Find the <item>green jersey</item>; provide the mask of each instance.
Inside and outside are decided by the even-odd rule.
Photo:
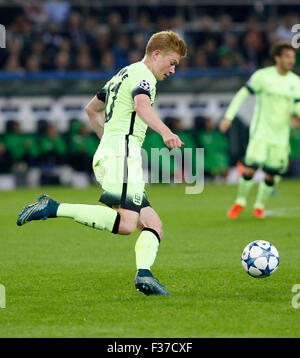
[[[139,94],[145,94],[149,96],[151,105],[154,103],[156,92],[156,79],[153,74],[143,62],[137,62],[126,67],[119,71],[111,80],[107,82],[103,89],[97,95],[98,99],[105,101],[106,105],[105,110],[105,120],[104,133],[100,145],[101,149],[108,149],[115,152],[117,151],[117,155],[124,155],[123,149],[125,141],[129,146],[129,151],[131,147],[140,148],[144,140],[147,128],[147,124],[136,114],[134,107],[134,97]]]
[[[289,141],[289,134],[291,117],[296,111],[295,104],[300,101],[300,81],[298,76],[292,72],[289,72],[285,75],[280,75],[274,65],[266,68],[256,71],[247,82],[246,86],[251,93],[256,95],[256,103],[252,122],[250,128],[250,139],[259,138],[266,140],[267,142],[282,146],[287,146]]]

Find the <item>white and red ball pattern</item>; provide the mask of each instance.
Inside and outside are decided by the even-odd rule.
[[[270,243],[270,242],[262,240],[258,240],[250,243],[245,247],[242,253],[241,260],[242,265],[246,272],[251,276],[257,278],[267,277],[273,274],[277,269],[280,261],[279,254],[275,246]]]

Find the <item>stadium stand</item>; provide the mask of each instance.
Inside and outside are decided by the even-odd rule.
[[[294,9],[293,4],[277,1],[278,5],[261,2],[261,6],[249,5],[237,0],[233,5],[215,5],[211,2],[195,1],[191,2],[165,1],[163,5],[153,1],[149,7],[147,1],[122,3],[114,0],[107,2],[86,2],[83,7],[76,3],[61,1],[46,1],[42,3],[16,2],[7,9],[5,18],[0,14],[0,21],[6,28],[7,47],[1,50],[0,65],[0,80],[27,86],[28,80],[36,79],[41,90],[41,82],[51,88],[60,82],[60,95],[41,95],[36,89],[33,96],[16,94],[13,89],[0,98],[0,186],[9,187],[17,185],[59,184],[83,186],[93,182],[91,167],[92,156],[98,144],[96,136],[90,132],[84,107],[93,95],[87,85],[88,80],[104,79],[123,66],[142,59],[145,44],[154,31],[172,29],[182,35],[188,44],[188,57],[182,60],[178,68],[179,77],[187,82],[198,76],[205,79],[198,93],[183,90],[171,95],[164,92],[157,97],[155,108],[164,121],[183,137],[187,148],[194,150],[199,146],[205,148],[205,173],[208,178],[222,177],[243,157],[248,139],[248,125],[252,115],[253,99],[248,99],[243,106],[230,132],[225,136],[218,132],[215,126],[223,114],[236,88],[227,89],[230,80],[224,84],[219,78],[220,73],[230,76],[242,74],[247,76],[256,69],[271,64],[267,50],[275,40],[290,40],[293,35],[291,25],[299,22],[299,15]],[[300,176],[300,140],[299,131],[293,130],[291,134],[291,163],[288,175]],[[72,95],[64,90],[63,78],[69,80],[78,79],[81,95]],[[150,132],[144,144],[147,152],[154,144],[158,149],[165,146],[155,132]],[[219,91],[204,91],[212,82],[217,86],[219,80]],[[295,72],[300,72],[300,56],[298,52]],[[175,176],[175,165],[171,162],[170,170]],[[13,180],[7,178],[13,173]]]

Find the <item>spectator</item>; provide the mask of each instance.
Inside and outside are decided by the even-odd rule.
[[[93,156],[99,144],[99,140],[91,133],[87,125],[81,122],[75,122],[73,125],[72,133],[70,137],[71,164],[76,171],[82,172],[86,172],[92,174],[92,162]]]
[[[18,163],[21,162],[25,162],[29,167],[36,164],[39,153],[38,147],[35,139],[33,135],[27,134],[22,133],[21,127],[19,122],[13,120],[7,122],[7,127],[6,132],[4,138],[4,142],[6,147],[10,152],[13,158],[14,162]]]
[[[61,165],[66,163],[67,155],[67,146],[65,141],[62,136],[60,136],[56,128],[53,124],[49,123],[48,122],[45,133],[41,137],[39,142],[40,148],[40,160],[42,166],[46,165],[50,166]]]
[[[88,71],[93,69],[92,62],[88,54],[81,53],[77,56],[76,63],[76,69],[77,69],[81,71]]]
[[[129,63],[132,63],[137,62],[142,60],[144,54],[143,53],[136,50],[129,52]]]
[[[47,1],[44,5],[44,11],[47,16],[47,20],[51,23],[52,22],[60,24],[63,24],[66,20],[70,12],[71,8],[70,4],[66,1],[52,0],[51,1]]]
[[[123,23],[121,15],[122,9],[118,12],[114,11],[107,14],[105,10],[101,12],[101,24],[99,24],[99,15],[96,10],[92,12],[80,12],[80,8],[75,9],[65,0],[50,0],[44,5],[25,4],[23,14],[18,13],[7,27],[7,48],[3,50],[0,60],[0,68],[11,72],[27,70],[34,72],[51,69],[60,71],[75,70],[90,70],[101,66],[105,69],[116,69],[129,63],[129,56],[133,59],[139,58],[138,52],[144,52],[145,41],[156,31],[171,29],[184,34],[189,44],[189,51],[188,58],[183,60],[179,68],[186,69],[192,66],[203,68],[211,68],[218,67],[225,68],[252,69],[269,64],[267,49],[276,40],[281,39],[290,41],[292,35],[291,30],[292,25],[299,22],[295,13],[288,13],[278,20],[271,17],[263,22],[259,22],[255,16],[239,13],[237,9],[233,7],[231,12],[222,14],[217,23],[215,13],[211,16],[213,7],[206,8],[206,15],[182,11],[168,18],[170,14],[160,10],[159,15],[152,16],[156,20],[151,24],[151,16],[157,12],[146,7],[139,13],[136,21]],[[233,22],[233,17],[244,18],[241,22]],[[300,54],[299,59],[295,68],[300,68]],[[90,48],[86,52],[85,47]],[[87,54],[85,59],[83,53]],[[51,21],[47,22],[48,17]]]
[[[111,71],[115,70],[115,58],[113,52],[109,50],[102,54],[101,60],[100,69],[106,71]]]
[[[65,52],[62,51],[57,54],[55,58],[55,67],[56,71],[65,71],[69,69],[70,63],[70,58],[69,53]]]
[[[226,13],[221,15],[219,21],[220,26],[219,33],[219,39],[221,43],[224,43],[227,35],[232,34],[234,33],[233,24],[232,18],[230,14]]]
[[[181,159],[177,164],[177,169],[174,162],[174,176],[178,182],[182,182],[186,179],[189,182],[191,182],[196,169],[196,143],[194,137],[192,133],[194,131],[186,130],[183,127],[182,120],[179,118],[174,118],[170,117],[165,119],[165,122],[174,133],[178,135],[183,142],[184,146],[180,148],[183,155]],[[175,156],[174,160],[177,158]]]
[[[197,47],[203,46],[203,45],[207,40],[212,38],[217,39],[217,34],[215,31],[213,18],[210,16],[206,15],[202,17],[200,22],[200,26],[197,32],[192,35],[194,45]]]
[[[109,50],[110,47],[109,32],[107,28],[102,26],[98,30],[93,44],[91,47],[91,55],[93,62],[93,63],[98,64],[101,62],[101,59],[104,53]]]
[[[271,44],[279,40],[279,38],[276,33],[277,26],[276,25],[276,20],[272,18],[268,18],[266,22],[264,28],[265,26],[264,32],[267,44],[268,44],[267,48],[270,48],[270,44]]]
[[[137,22],[135,32],[134,30],[134,35],[136,35],[139,37],[141,37],[141,40],[143,44],[142,46],[144,46],[145,43],[147,43],[153,32],[152,24],[150,22],[150,16],[145,12],[143,12],[139,14]]]
[[[23,69],[20,64],[20,60],[18,55],[11,55],[7,58],[4,69],[8,72],[22,72],[23,70]]]
[[[256,68],[260,65],[261,61],[258,50],[257,49],[254,45],[252,41],[251,33],[247,33],[243,38],[243,53],[245,60],[243,64],[243,67],[254,70]]]
[[[26,15],[29,20],[34,23],[38,25],[43,25],[46,23],[47,19],[47,15],[42,4],[35,3],[31,2],[24,2],[24,4],[23,8]]]
[[[14,163],[13,158],[10,152],[6,147],[4,142],[1,139],[0,141],[0,174],[4,174],[9,173],[11,172],[13,164]]]
[[[300,130],[292,127],[291,131],[290,138],[291,156],[290,154],[291,159],[290,168],[290,173],[291,175],[296,177],[300,177]]]
[[[209,36],[202,47],[206,57],[207,61],[208,67],[217,67],[218,63],[217,44],[217,42],[215,38],[210,38]]]
[[[31,44],[30,52],[29,52],[28,56],[35,56],[37,59],[39,63],[40,67],[45,67],[48,65],[47,60],[47,56],[45,56],[45,45],[42,39],[40,38],[39,38],[34,41]]]
[[[118,40],[118,39],[122,33],[122,19],[119,13],[117,12],[113,12],[108,15],[108,17],[107,22],[109,30],[109,37],[110,43],[110,47],[111,49],[114,45]]]
[[[144,53],[144,50],[145,44],[143,35],[138,33],[133,33],[131,38],[132,42],[132,47],[136,50],[141,52]]]
[[[32,55],[27,58],[25,66],[26,71],[33,73],[36,73],[40,71],[40,63],[39,59],[37,55]]]
[[[122,34],[118,39],[114,47],[113,45],[113,50],[115,61],[115,65],[117,69],[123,68],[129,64],[129,50],[130,52],[129,43],[129,39],[127,35],[126,34]]]
[[[168,30],[170,27],[170,23],[168,18],[162,15],[159,15],[156,20],[156,26],[154,31],[156,32],[161,31]]]
[[[60,45],[62,41],[63,36],[61,28],[58,24],[52,23],[50,23],[45,32],[43,36],[43,41],[49,51],[50,50],[57,49]]]
[[[206,55],[204,51],[200,49],[197,51],[196,52],[194,58],[194,65],[196,68],[203,69],[208,67],[208,65]]]
[[[228,146],[227,139],[225,135],[219,132],[216,128],[216,126],[210,117],[204,117],[204,130],[200,131],[196,134],[196,139],[197,137],[199,147],[203,147],[205,151],[204,154],[205,158],[204,165],[204,170],[206,174],[213,177],[221,175],[225,175],[228,169],[229,165],[229,157],[227,152]]]
[[[186,41],[187,41],[185,32],[185,22],[182,16],[176,15],[178,16],[172,17],[169,21],[170,25],[170,29],[179,34],[180,37]]]
[[[276,30],[276,34],[279,40],[290,42],[292,38],[295,34],[291,31],[293,25],[298,23],[296,22],[298,21],[296,13],[288,13],[283,17],[282,22],[278,27]]]
[[[222,57],[227,57],[228,60],[228,67],[233,67],[237,68],[238,67],[242,65],[243,59],[241,52],[239,48],[238,38],[235,34],[228,33],[225,37],[225,39],[224,44],[219,47],[218,52],[219,56]],[[222,58],[220,62],[221,67],[227,67],[227,66],[222,66]]]
[[[83,44],[79,46],[76,59],[76,63],[74,65],[74,69],[85,70],[92,70],[93,66],[92,58],[91,57],[90,52],[90,48],[88,44],[86,43]]]
[[[96,39],[97,35],[98,27],[98,21],[96,16],[89,16],[85,19],[84,24],[84,31],[86,35],[86,39],[87,43],[94,43]]]
[[[81,44],[85,43],[86,39],[86,35],[84,29],[83,31],[82,19],[82,15],[77,12],[71,12],[69,16],[67,24],[67,29],[66,34],[67,36],[70,40],[72,44],[73,48],[73,50],[76,50]]]

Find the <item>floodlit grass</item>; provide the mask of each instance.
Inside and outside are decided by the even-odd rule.
[[[147,188],[149,200],[163,220],[165,236],[161,243],[156,261],[152,268],[153,272],[172,294],[171,296],[145,296],[136,292],[133,281],[136,269],[134,247],[138,232],[128,236],[118,236],[86,227],[71,220],[61,218],[29,223],[22,227],[16,227],[17,215],[25,204],[33,202],[40,193],[47,193],[60,202],[96,204],[100,194],[99,188],[93,187],[86,190],[58,187],[19,190],[1,193],[0,283],[6,287],[6,309],[0,309],[0,337],[300,337],[300,309],[292,308],[292,286],[300,282],[300,181],[284,181],[278,185],[278,193],[270,199],[268,217],[264,220],[253,219],[251,207],[257,188],[253,189],[249,198],[249,204],[238,221],[230,221],[225,214],[236,196],[236,186],[228,186],[207,184],[200,195],[184,195],[184,186],[155,185]],[[276,246],[280,254],[280,265],[275,274],[267,279],[255,279],[247,275],[241,266],[240,259],[243,248],[250,242],[257,239],[268,240]]]

